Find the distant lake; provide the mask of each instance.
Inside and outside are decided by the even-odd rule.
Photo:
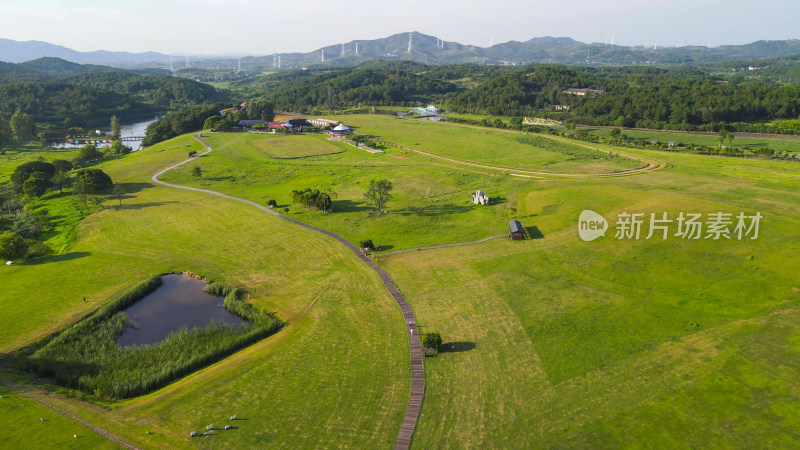
[[[146,345],[155,344],[165,339],[169,334],[182,328],[203,328],[213,322],[223,323],[236,327],[242,327],[250,322],[230,312],[223,307],[223,298],[206,293],[203,289],[207,283],[184,275],[167,275],[161,278],[164,284],[125,310],[128,320],[136,323],[136,328],[129,327],[117,339],[117,343],[121,346]]]
[[[145,134],[147,126],[163,116],[155,116],[154,118],[144,121],[126,124],[121,124],[120,133],[122,138],[133,136],[139,136],[143,137]],[[53,148],[80,148],[84,146],[84,144],[71,144],[64,141],[53,144]],[[140,150],[142,141],[140,140],[136,140],[132,141],[123,141],[123,144],[130,147],[135,151]],[[98,141],[110,140],[110,137],[105,136],[94,139]],[[111,144],[98,144],[98,147],[106,147]],[[101,131],[110,132],[110,128],[106,129],[101,129]]]

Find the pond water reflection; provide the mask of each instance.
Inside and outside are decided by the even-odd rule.
[[[144,345],[155,344],[165,339],[169,334],[182,328],[202,328],[213,322],[223,323],[237,327],[247,325],[248,321],[230,312],[223,307],[223,298],[203,292],[206,282],[183,275],[173,275],[162,276],[163,284],[154,291],[124,310],[129,320],[136,324],[136,328],[130,326],[117,339],[117,343],[121,346]]]

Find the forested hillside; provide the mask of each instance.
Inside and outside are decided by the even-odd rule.
[[[273,101],[279,109],[300,110],[316,107],[335,108],[363,104],[402,105],[429,102],[448,92],[455,92],[459,88],[452,83],[437,76],[425,73],[424,66],[408,63],[369,63],[355,69],[336,71],[320,75],[313,78],[301,77],[279,86],[271,93]]]
[[[298,111],[340,110],[358,106],[380,105],[413,106],[435,103],[451,112],[513,116],[541,116],[582,124],[689,130],[717,130],[723,127],[745,131],[768,131],[761,122],[797,118],[800,113],[800,86],[735,74],[723,77],[695,69],[683,68],[669,69],[637,66],[600,68],[539,65],[516,68],[461,65],[428,66],[406,62],[382,62],[374,61],[357,68],[323,72],[299,71],[267,77],[266,82],[248,87],[267,95],[278,109]],[[571,88],[586,88],[598,91],[587,95],[577,95],[566,92]]]
[[[72,127],[90,127],[108,124],[110,117],[115,115],[122,120],[139,118],[159,112],[182,109],[186,106],[225,99],[226,95],[209,85],[182,78],[163,75],[163,71],[151,71],[140,73],[101,66],[85,66],[53,58],[44,58],[19,64],[0,63],[0,121],[7,121],[17,111],[29,115],[36,124],[55,134]],[[33,136],[17,136],[22,139]]]

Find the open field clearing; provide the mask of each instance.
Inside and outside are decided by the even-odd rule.
[[[702,134],[673,132],[667,131],[622,129],[622,134],[634,139],[642,139],[648,142],[655,140],[663,144],[674,141],[676,145],[681,144],[685,145],[694,144],[692,145],[718,146],[720,143],[718,135],[706,135]],[[732,146],[754,149],[765,147],[778,151],[784,151],[792,153],[800,153],[800,140],[790,139],[794,136],[786,136],[786,139],[761,137],[753,137],[737,136],[731,142]],[[610,129],[581,127],[593,134],[610,138]]]
[[[392,142],[436,154],[469,162],[487,164],[526,170],[559,173],[599,173],[616,172],[643,166],[642,162],[588,149],[574,144],[555,141],[539,136],[520,133],[506,133],[490,129],[459,127],[422,120],[402,119],[387,116],[365,115],[350,115],[336,118],[355,128],[359,133],[375,135]]]
[[[437,331],[456,348],[426,361],[427,391],[415,443],[420,448],[460,445],[514,448],[534,442],[541,446],[614,447],[658,441],[660,446],[794,446],[800,441],[800,417],[797,413],[800,350],[792,324],[800,315],[800,293],[793,261],[798,262],[800,214],[792,205],[799,201],[800,177],[794,164],[741,160],[717,162],[711,158],[687,155],[668,155],[671,168],[644,176],[568,182],[534,181],[518,200],[520,221],[537,227],[545,238],[520,242],[496,240],[472,246],[402,254],[381,259],[416,310],[422,331]],[[765,217],[759,239],[742,241],[682,240],[673,236],[665,240],[616,240],[612,223],[605,238],[587,243],[577,237],[577,218],[583,208],[601,212],[609,221],[620,212],[663,212],[760,211]]]
[[[294,160],[276,161],[247,143],[258,135],[238,134],[214,134],[205,136],[215,149],[212,153],[163,176],[164,181],[216,190],[266,205],[270,199],[275,199],[281,212],[288,207],[290,217],[330,230],[354,242],[370,238],[384,250],[410,248],[447,242],[478,239],[504,232],[507,221],[506,191],[515,187],[507,178],[492,177],[433,164],[430,159],[409,152],[399,151],[376,155],[349,146],[343,153]],[[291,190],[332,188],[339,195],[333,202],[333,212],[326,214],[291,204]],[[387,206],[388,214],[377,215],[362,197],[370,180],[387,178],[397,186],[392,193],[393,198]],[[489,192],[495,199],[492,205],[481,207],[469,203],[470,194],[479,189]],[[192,164],[202,167],[204,177],[195,180],[191,174]],[[286,136],[279,139],[290,140],[303,136]]]
[[[247,420],[235,423],[237,430],[211,437],[203,445],[218,447],[299,446],[335,446],[353,441],[384,448],[394,442],[410,390],[407,341],[399,309],[375,275],[345,248],[322,235],[309,234],[249,207],[222,199],[152,185],[148,178],[160,169],[185,158],[187,151],[201,147],[188,135],[101,166],[116,181],[133,188],[117,209],[110,202],[79,224],[77,241],[69,253],[3,269],[4,290],[0,301],[5,311],[0,340],[4,354],[83,316],[109,298],[150,275],[171,270],[185,270],[246,288],[252,302],[290,322],[282,332],[157,392],[100,411],[83,402],[52,396],[52,402],[141,446],[191,446],[189,432],[215,422],[220,428],[232,414]]]
[[[251,145],[262,151],[273,158],[282,159],[293,159],[337,153],[341,152],[345,150],[342,143],[334,143],[326,142],[327,135],[317,135],[295,136],[296,139],[282,139],[280,135],[259,135],[260,139],[254,139],[250,141]]]
[[[0,184],[8,182],[15,168],[23,163],[43,157],[46,161],[50,162],[56,159],[70,160],[77,154],[77,150],[73,149],[46,149],[31,147],[16,147],[18,148],[5,149],[5,154],[0,155]]]
[[[569,446],[624,445],[627,436],[636,436],[633,442],[645,442],[654,433],[671,444],[716,442],[739,446],[761,441],[776,445],[798,442],[797,419],[792,415],[800,354],[792,345],[791,323],[797,315],[800,291],[794,270],[784,261],[797,261],[799,216],[793,205],[800,203],[798,166],[785,162],[723,159],[690,155],[668,154],[669,169],[645,175],[608,179],[560,180],[526,180],[476,174],[477,179],[494,180],[507,196],[499,207],[505,217],[516,217],[545,237],[520,243],[497,240],[471,246],[410,253],[381,259],[417,311],[422,331],[439,331],[456,350],[428,360],[426,399],[414,443],[422,448],[458,444],[516,447],[538,440],[546,445],[569,442]],[[579,212],[585,209],[596,210],[610,219],[621,212],[667,213],[674,218],[681,212],[759,212],[765,216],[759,240],[686,241],[678,237],[635,241],[614,239],[613,224],[605,239],[585,244],[575,233]],[[374,160],[376,168],[389,157],[403,157],[405,175],[416,172],[413,184],[417,188],[448,169],[426,172],[414,162],[425,158],[393,151]],[[470,224],[433,228],[439,241],[468,240]],[[325,215],[311,210],[302,216],[307,222],[327,220],[324,228],[335,229],[349,219],[340,211]],[[758,360],[749,354],[769,337],[775,343],[762,347]],[[391,213],[381,217],[400,227],[403,222]],[[656,152],[632,151],[647,157],[662,156]],[[769,361],[782,361],[775,375]],[[453,215],[441,210],[440,221]],[[402,239],[387,233],[388,242]],[[346,157],[369,158],[352,152]],[[741,421],[734,432],[724,432]],[[226,149],[225,141],[214,148]],[[723,412],[732,405],[741,408]]]
[[[264,204],[275,198],[280,213],[341,235],[352,242],[371,238],[385,252],[477,240],[506,232],[509,219],[519,219],[533,239],[517,242],[505,239],[377,257],[417,313],[420,332],[441,332],[446,348],[438,357],[425,359],[426,392],[412,445],[417,448],[562,446],[571,448],[637,446],[791,447],[800,444],[798,404],[800,289],[796,273],[800,243],[800,166],[788,162],[721,158],[638,150],[626,152],[667,162],[666,170],[614,178],[546,179],[522,178],[456,164],[399,149],[376,155],[353,148],[296,159],[273,159],[251,143],[265,136],[242,133],[205,134],[214,151],[162,175],[162,181],[218,191]],[[47,400],[142,447],[390,447],[397,435],[410,391],[408,342],[399,309],[371,270],[336,242],[229,199],[152,185],[150,176],[203,147],[187,135],[99,166],[130,189],[118,208],[113,200],[80,222],[71,252],[6,268],[1,303],[10,319],[0,331],[1,352],[8,353],[75,320],[147,276],[171,270],[186,270],[247,289],[252,303],[274,312],[289,324],[277,334],[151,394],[110,405],[110,410],[58,394]],[[646,239],[647,223],[639,239],[615,239],[615,219],[623,212],[649,214],[761,213],[759,239],[684,240],[673,234]],[[291,204],[291,190],[332,188],[337,194],[330,213]],[[589,208],[610,221],[605,238],[583,243],[577,235],[578,215]],[[362,196],[370,180],[386,178],[395,184],[385,214],[376,215]],[[434,131],[416,134],[419,147],[428,150],[444,131],[482,140],[484,130],[430,123]],[[303,143],[332,145],[314,136],[275,136],[273,145],[301,149]],[[231,423],[237,428],[192,441],[187,434],[211,424],[220,429],[233,414],[244,420]],[[379,131],[391,117],[359,127],[359,131],[393,140]],[[480,188],[496,201],[486,206],[472,205],[470,195]],[[391,132],[412,134],[420,122],[396,121]],[[466,161],[481,152],[459,149]]]
[[[4,432],[3,447],[11,448],[23,446],[29,448],[44,448],[48,447],[71,448],[120,448],[120,447],[79,424],[5,386],[0,383],[0,415],[5,418],[13,418],[15,425]]]

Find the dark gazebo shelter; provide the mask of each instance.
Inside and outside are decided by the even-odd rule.
[[[520,222],[516,220],[511,220],[509,223],[509,229],[510,237],[514,240],[525,240],[525,232]]]

